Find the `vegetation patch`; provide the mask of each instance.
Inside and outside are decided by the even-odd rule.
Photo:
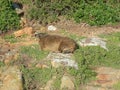
[[[21,70],[23,74],[24,80],[24,86],[26,90],[31,90],[29,89],[35,90],[40,88],[44,88],[49,80],[52,80],[52,77],[55,76],[56,78],[53,82],[53,87],[55,90],[60,88],[61,76],[62,78],[63,73],[63,69],[59,68],[60,69],[51,68],[53,67],[49,68],[46,68],[42,69],[34,67],[30,68],[28,68],[21,66]]]
[[[0,67],[1,67],[5,66],[4,62],[0,61]]]
[[[27,68],[23,67],[21,68],[25,82],[24,80],[24,84],[25,90],[36,90],[37,89],[38,90],[39,88],[44,86],[47,82],[49,80],[52,78],[53,70],[51,69],[46,69],[34,68],[36,67],[29,69],[31,68]]]
[[[91,63],[90,65],[91,61],[90,62],[88,58],[87,60],[87,56],[86,58],[85,53],[83,49],[81,48],[77,50],[76,50],[75,54],[74,52],[75,59],[78,64],[79,69],[77,70],[75,70],[71,68],[69,68],[70,73],[75,76],[76,80],[78,81],[77,84],[79,85],[80,84],[84,84],[85,83],[96,76],[96,74],[90,67]]]
[[[65,30],[61,30],[60,33],[67,37],[68,37],[76,41],[82,39],[86,37],[75,35],[77,34],[72,34]]]
[[[103,38],[107,41],[108,45],[109,46],[114,45],[119,46],[120,42],[120,32],[118,32],[109,34],[104,35],[106,34],[98,35]]]
[[[80,55],[81,53],[81,56],[77,56],[76,61],[77,59],[79,63],[80,59],[80,57],[84,58],[84,63],[86,62],[87,65],[91,67],[92,65],[92,67],[101,66],[106,66],[116,68],[120,68],[120,66],[118,65],[120,62],[119,53],[120,55],[120,34],[118,31],[117,33],[105,35],[100,35],[100,37],[104,38],[106,40],[108,49],[109,51],[104,50],[104,49],[99,46],[92,46],[80,47],[80,49],[78,49],[75,53],[76,56],[77,54]]]
[[[79,23],[80,22],[85,22],[91,25],[99,25],[112,24],[120,21],[120,17],[119,12],[120,14],[120,9],[118,8],[120,8],[116,2],[117,5],[115,5],[115,2],[110,3],[108,2],[104,2],[104,0],[94,0],[96,1],[93,1],[89,2],[91,1],[85,2],[83,2],[83,3],[79,5],[79,9],[77,10],[76,11],[74,15],[74,20]]]
[[[113,85],[113,89],[116,90],[120,90],[120,82],[116,83],[118,84]]]
[[[4,38],[6,42],[15,43],[19,41],[20,40],[13,35],[5,35]]]
[[[26,46],[22,46],[21,48],[21,52],[22,54],[26,54],[33,58],[36,58],[34,59],[40,60],[44,58],[48,55],[48,52],[46,51],[42,51],[40,50],[39,45],[33,44],[35,45]]]
[[[20,28],[20,20],[19,22],[20,19],[15,11],[12,7],[12,3],[11,0],[0,0],[0,30],[4,32],[10,30],[14,30]]]
[[[68,19],[74,18],[75,21],[79,23],[82,22],[89,23],[87,24],[94,25],[101,25],[112,24],[116,23],[120,21],[120,8],[119,1],[117,0],[108,0],[110,1],[102,0],[90,0],[92,1],[86,0],[69,0],[65,1],[61,0],[55,0],[51,1],[51,0],[44,1],[34,0],[35,1],[31,0],[27,1],[28,0],[23,0],[19,1],[27,5],[30,8],[27,11],[27,17],[31,20],[37,20],[42,24],[49,24],[54,22],[59,21],[59,16],[63,16],[67,18]]]
[[[44,87],[48,80],[50,80],[52,77],[53,72],[54,74],[54,70],[50,68],[38,68],[33,65],[32,67],[31,65],[31,68],[25,66],[21,64],[20,66],[21,68],[22,74],[23,72],[24,82],[24,89],[27,90],[37,90],[43,87]],[[22,46],[20,50],[22,54],[28,55],[28,56],[33,58],[34,59],[38,61],[38,60],[40,61],[48,55],[48,52],[40,51],[39,45],[33,44],[34,45],[26,46]]]
[[[101,35],[101,37],[105,38],[107,42],[107,46],[109,50],[110,51],[106,52],[105,57],[103,59],[103,64],[107,66],[118,68],[120,68],[120,66],[117,64],[120,64],[120,56],[119,58],[120,52],[120,32],[115,33],[106,35]]]
[[[33,0],[35,1],[31,0],[27,1],[28,0],[21,0],[21,2],[27,4],[29,8],[27,11],[28,12],[27,17],[31,20],[38,20],[39,22],[39,23],[43,24],[47,24],[58,21],[59,20],[58,17],[61,16],[69,15],[67,16],[71,15],[71,13],[74,9],[75,3],[78,3],[71,0],[64,1],[62,0],[52,0],[54,1],[48,0],[41,1],[39,0]]]

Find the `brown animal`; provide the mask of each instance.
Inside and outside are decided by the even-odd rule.
[[[34,37],[38,37],[39,38],[39,42],[41,49],[42,50],[55,52],[68,53],[73,53],[78,47],[78,46],[75,41],[67,37],[64,37],[56,35],[51,35],[44,33],[39,33],[34,35],[36,36]]]

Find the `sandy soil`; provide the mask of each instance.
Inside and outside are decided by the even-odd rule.
[[[66,30],[71,33],[74,34],[75,34],[79,36],[83,36],[87,37],[96,36],[100,34],[109,34],[115,32],[120,32],[120,23],[119,23],[116,25],[112,25],[98,26],[100,27],[96,26],[89,26],[88,24],[84,23],[79,24],[74,22],[75,21],[66,20],[64,19],[59,22],[54,25],[59,29]]]

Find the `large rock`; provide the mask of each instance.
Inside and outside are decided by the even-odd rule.
[[[30,35],[30,36],[34,33],[34,29],[33,31],[32,27],[26,27],[24,28],[14,32],[15,37],[19,37],[25,34]]]
[[[78,69],[78,63],[71,57],[73,57],[72,54],[68,54],[58,53],[50,53],[47,57],[46,59],[49,60],[51,60],[51,63],[54,68],[57,68],[61,66],[72,67],[76,69]]]
[[[108,47],[107,49],[105,40],[101,39],[103,38],[91,37],[93,38],[85,38],[80,41],[78,41],[78,44],[81,46],[99,46],[104,49],[108,51]]]
[[[97,80],[95,84],[97,85],[101,85],[103,87],[111,87],[115,84],[119,82],[120,78],[120,70],[119,69],[115,69],[108,67],[102,67],[98,68],[96,72],[98,73],[97,78]]]
[[[0,79],[1,83],[0,86],[0,90],[23,90],[22,79],[22,75],[19,69],[15,66],[10,66],[12,67],[5,67],[0,69]]]
[[[15,37],[19,37],[25,34],[24,31],[25,30],[20,29],[22,30],[15,31],[14,33]]]
[[[49,80],[44,88],[44,90],[53,90],[53,84],[56,78],[56,76],[53,76],[51,80]]]
[[[72,80],[69,76],[65,75],[64,75],[61,80],[61,84],[60,88],[62,89],[67,88],[67,90],[75,90],[75,88],[74,84]]]

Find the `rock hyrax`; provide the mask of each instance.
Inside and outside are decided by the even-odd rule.
[[[58,35],[51,35],[44,33],[39,33],[34,35],[36,36],[34,37],[38,37],[39,38],[39,42],[41,50],[48,51],[56,52],[65,53],[73,53],[78,47],[78,46],[74,40],[67,37],[63,37]]]

